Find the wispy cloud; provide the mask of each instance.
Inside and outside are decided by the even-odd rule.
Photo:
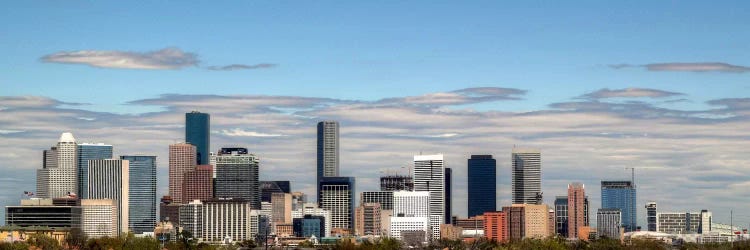
[[[179,69],[198,65],[199,61],[196,54],[182,51],[178,48],[166,48],[161,50],[146,52],[116,51],[114,50],[93,50],[65,51],[43,56],[40,60],[49,63],[82,64],[102,68],[139,69],[157,70],[172,69]]]
[[[250,137],[279,137],[284,136],[286,135],[279,134],[275,134],[263,133],[236,128],[235,129],[227,130],[223,130],[219,131],[220,134],[228,136]]]
[[[750,72],[750,67],[730,64],[721,62],[670,62],[666,63],[656,63],[640,65],[628,64],[613,64],[608,66],[614,69],[620,69],[637,67],[641,67],[651,71],[676,71],[699,72],[712,72],[735,73],[741,73]]]
[[[381,104],[416,105],[435,106],[458,105],[505,100],[519,100],[526,92],[525,90],[510,88],[488,87],[480,87],[478,88],[469,88],[446,92],[441,92],[425,94],[420,96],[413,96],[383,99],[377,102]]]
[[[585,94],[578,98],[588,99],[592,99],[619,98],[640,98],[644,97],[651,98],[657,98],[677,96],[683,95],[682,93],[672,92],[662,90],[645,88],[635,88],[615,89],[611,89],[605,88],[589,93]]]
[[[208,70],[223,71],[243,70],[262,69],[273,68],[277,66],[276,64],[265,63],[261,63],[261,64],[250,65],[238,64],[234,64],[223,66],[211,66],[207,67]]]

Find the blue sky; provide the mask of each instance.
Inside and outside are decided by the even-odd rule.
[[[314,121],[334,118],[342,123],[342,172],[359,177],[358,190],[375,189],[372,169],[405,165],[417,151],[444,152],[458,179],[465,178],[465,160],[471,153],[494,153],[506,169],[512,144],[543,148],[546,195],[562,195],[567,182],[582,181],[598,196],[598,180],[627,176],[624,165],[646,168],[638,202],[655,199],[673,210],[699,210],[710,205],[719,221],[726,221],[729,208],[750,205],[749,197],[734,197],[725,190],[747,190],[750,184],[750,163],[741,149],[750,147],[745,129],[750,126],[750,37],[747,1],[580,1],[576,2],[544,1],[503,2],[497,1],[282,1],[121,3],[112,1],[6,2],[0,12],[0,143],[7,145],[24,144],[22,148],[0,147],[0,170],[12,173],[5,188],[25,189],[42,160],[32,161],[63,132],[70,131],[83,140],[114,144],[116,153],[152,153],[160,156],[160,191],[166,184],[166,145],[181,139],[182,113],[194,109],[212,113],[213,149],[228,144],[246,145],[266,160],[266,178],[290,178],[308,193],[314,188],[310,180],[294,172],[303,166],[313,166]],[[499,177],[498,204],[508,203],[508,175]],[[16,202],[16,195],[0,198],[0,205]],[[460,196],[453,207],[460,214],[465,212]],[[686,193],[695,197],[693,205],[681,200]],[[455,192],[465,192],[465,184],[459,180]],[[655,182],[675,186],[665,191]],[[233,65],[232,70],[214,70]],[[577,169],[589,175],[572,174]]]

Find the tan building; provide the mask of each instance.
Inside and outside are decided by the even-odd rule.
[[[117,201],[110,199],[81,199],[81,231],[89,238],[97,238],[106,236],[111,237],[118,237],[118,222]]]
[[[455,240],[462,239],[461,235],[463,230],[463,228],[459,227],[449,224],[441,224],[441,239]]]
[[[275,227],[275,232],[278,237],[290,237],[294,236],[293,225],[294,224],[276,224]]]
[[[551,208],[550,207],[548,214],[548,236],[552,236],[556,235],[556,224],[555,210]]]
[[[381,222],[380,220],[381,228],[381,235],[385,236],[389,235],[390,231],[391,217],[393,214],[393,210],[381,210]]]
[[[186,173],[195,169],[197,161],[196,156],[196,147],[193,145],[185,143],[178,143],[169,145],[169,193],[175,203],[185,203],[182,193],[183,185],[183,180]]]
[[[271,195],[272,217],[273,223],[278,224],[292,224],[292,194],[286,193],[274,193]]]
[[[365,203],[356,208],[355,214],[355,218],[356,234],[361,236],[370,235],[376,235],[376,236],[381,234],[381,207],[379,203]]]
[[[519,206],[526,206],[525,207],[525,228],[524,226],[525,231],[524,235],[528,238],[545,238],[550,235],[549,228],[549,207],[543,204],[539,205],[529,204],[523,204]],[[520,205],[513,205],[516,206]]]

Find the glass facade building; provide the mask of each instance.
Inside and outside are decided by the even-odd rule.
[[[630,232],[635,230],[637,226],[636,219],[637,212],[636,209],[636,191],[635,187],[631,181],[601,181],[601,204],[602,208],[611,209],[620,209],[622,216],[622,222],[625,232]]]
[[[481,215],[485,212],[492,212],[497,211],[496,206],[496,160],[492,158],[492,155],[472,155],[468,162],[468,217],[472,217],[477,215]]]
[[[216,158],[216,174],[214,194],[215,198],[226,198],[243,199],[247,200],[250,204],[251,209],[261,209],[261,194],[259,178],[259,159],[253,154],[249,154],[246,148],[222,148]]]
[[[157,223],[157,202],[156,187],[157,183],[156,176],[156,156],[143,156],[139,155],[131,156],[120,156],[120,160],[128,160],[130,169],[129,174],[129,211],[128,226],[134,233],[139,234],[145,232],[152,232]]]
[[[196,165],[206,165],[210,164],[209,160],[210,144],[210,115],[206,113],[202,113],[197,111],[193,111],[185,114],[185,141],[195,146],[196,146]]]
[[[113,155],[113,146],[100,143],[95,144],[83,143],[77,145],[77,151],[78,161],[77,165],[78,171],[77,175],[78,195],[81,199],[87,199],[88,197],[87,190],[88,192],[88,161],[93,160],[112,159]]]

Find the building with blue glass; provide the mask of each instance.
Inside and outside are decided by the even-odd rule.
[[[315,237],[320,238],[325,237],[325,217],[321,216],[309,215],[304,215],[304,218],[293,218],[293,230],[295,237],[303,237],[308,238],[314,235]]]
[[[190,144],[196,146],[197,158],[197,165],[206,165],[210,164],[209,156],[210,148],[210,115],[206,113],[202,113],[197,111],[193,111],[185,114],[185,141]]]
[[[82,199],[88,199],[88,161],[91,160],[113,159],[113,146],[101,143],[91,144],[93,143],[83,143],[77,145],[77,170],[78,168],[77,176],[78,196]]]
[[[333,229],[346,229],[353,230],[355,218],[354,219],[355,185],[355,177],[324,177],[318,182],[319,198],[318,202],[320,207],[331,212],[331,225]]]
[[[153,231],[157,221],[157,196],[156,187],[157,183],[156,174],[156,156],[134,155],[123,155],[120,159],[129,161],[129,207],[128,228],[137,234]]]
[[[492,212],[497,211],[496,206],[496,196],[497,192],[496,185],[496,160],[490,155],[472,155],[468,162],[468,217],[471,217],[484,214],[484,212]]]
[[[601,207],[605,209],[620,209],[622,215],[621,220],[625,232],[635,231],[637,227],[636,216],[637,216],[636,203],[636,191],[635,187],[631,181],[601,181]]]

